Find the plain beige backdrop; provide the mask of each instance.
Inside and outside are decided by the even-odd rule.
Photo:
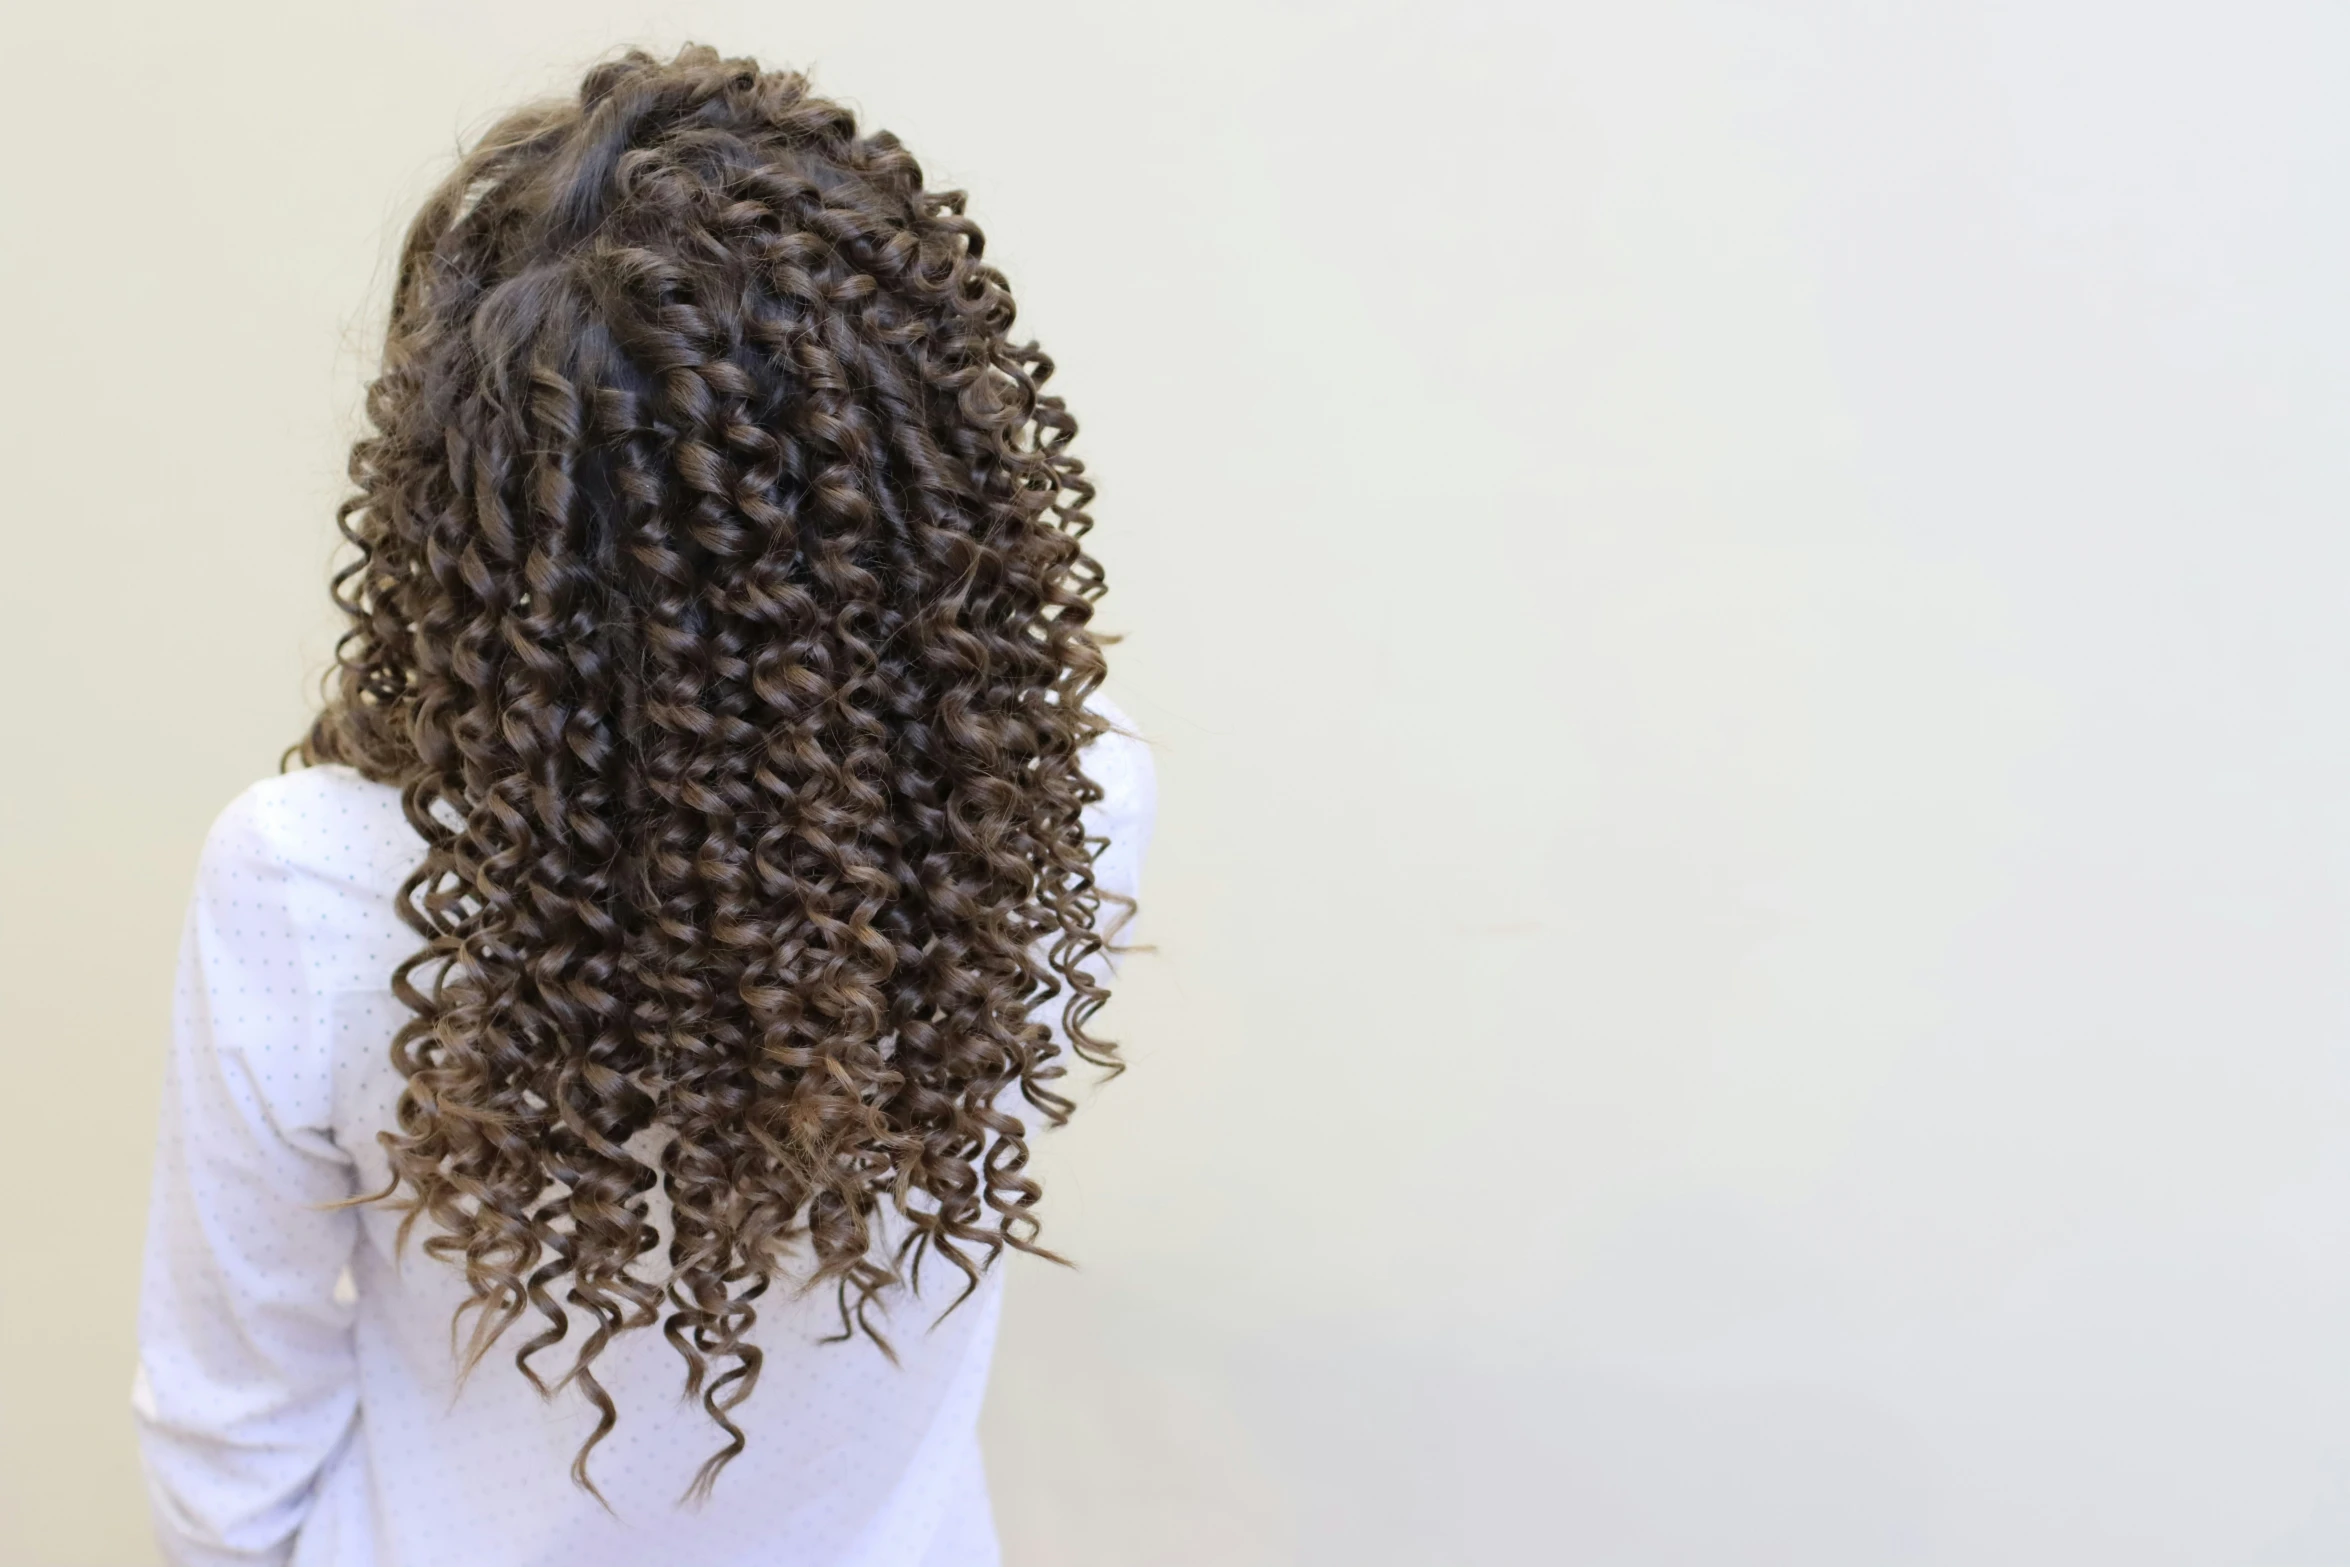
[[[6,665],[0,1137],[0,1567],[123,1567],[152,1561],[126,1411],[138,1240],[180,902],[208,819],[298,733],[326,644],[330,518],[397,226],[469,130],[620,42],[701,40],[804,67],[963,188],[1061,374],[1098,476],[1117,692],[1156,743],[1163,801],[1139,958],[1112,1018],[1137,1065],[1049,1148],[1050,1231],[1083,1271],[1018,1270],[985,1435],[1012,1567],[1604,1564],[2293,1567],[2350,1561],[2350,533],[2347,13],[2329,4],[2024,3],[1125,3],[87,0],[9,13],[0,168],[0,650]]]

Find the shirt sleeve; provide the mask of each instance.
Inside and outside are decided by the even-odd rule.
[[[232,803],[207,838],[184,928],[146,1241],[133,1402],[158,1539],[173,1567],[247,1567],[286,1561],[323,1467],[357,1419],[352,1294],[345,1274],[359,1230],[354,1211],[324,1206],[354,1194],[354,1170],[331,1134],[333,1084],[325,999],[314,992],[303,959],[305,877],[273,849],[266,784]]]

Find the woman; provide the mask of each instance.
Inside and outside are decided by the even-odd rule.
[[[1085,481],[1046,356],[1009,338],[1015,310],[958,193],[925,191],[914,159],[791,76],[691,47],[665,63],[636,52],[590,71],[577,95],[500,121],[429,199],[408,234],[341,526],[358,553],[336,582],[349,625],[299,768],[247,790],[207,840],[187,929],[147,1253],[136,1404],[160,1535],[173,1562],[399,1567],[979,1564],[997,1559],[975,1433],[1007,1249],[1040,1251],[1027,1139],[1066,1115],[1065,1056],[1115,1068],[1113,1048],[1090,1032],[1152,823],[1150,758],[1105,698]]]

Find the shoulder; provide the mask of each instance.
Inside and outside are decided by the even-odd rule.
[[[272,878],[315,879],[375,888],[390,870],[395,880],[416,862],[421,847],[407,823],[397,790],[368,780],[345,766],[309,767],[260,780],[244,789],[220,812],[207,835],[199,867],[200,884],[259,875]]]
[[[1086,776],[1103,790],[1103,812],[1119,819],[1148,821],[1156,807],[1156,776],[1150,744],[1125,709],[1099,689],[1088,698],[1085,706],[1110,722],[1111,728],[1095,740],[1083,755],[1082,764]]]

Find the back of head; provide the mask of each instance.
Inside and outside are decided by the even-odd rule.
[[[534,1308],[545,1321],[518,1361],[564,1336],[555,1279],[588,1322],[566,1375],[614,1419],[590,1366],[612,1334],[661,1323],[726,1442],[702,1482],[742,1445],[728,1412],[757,1380],[753,1298],[784,1275],[837,1285],[847,1333],[930,1252],[973,1278],[1007,1246],[1035,1249],[1023,1122],[997,1107],[1013,1084],[1054,1122],[1066,1113],[1048,1002],[1078,1054],[1113,1063],[1084,1025],[1105,994],[1085,965],[1100,948],[1080,753],[1106,726],[1085,704],[1104,667],[1088,622],[1102,576],[1080,546],[1090,494],[1042,353],[1009,340],[1014,306],[956,192],[927,192],[913,157],[789,75],[694,47],[663,63],[638,52],[595,68],[574,100],[524,109],[493,127],[426,203],[403,245],[388,336],[341,521],[358,557],[336,580],[349,619],[327,705],[301,752],[398,785],[425,853],[401,900],[423,943],[393,981],[413,1014],[393,1047],[408,1084],[388,1146],[397,1200],[472,1287],[473,1356]],[[674,1235],[657,1266],[650,1195],[665,1193]],[[904,1215],[904,1247],[880,1244],[883,1209]]]

